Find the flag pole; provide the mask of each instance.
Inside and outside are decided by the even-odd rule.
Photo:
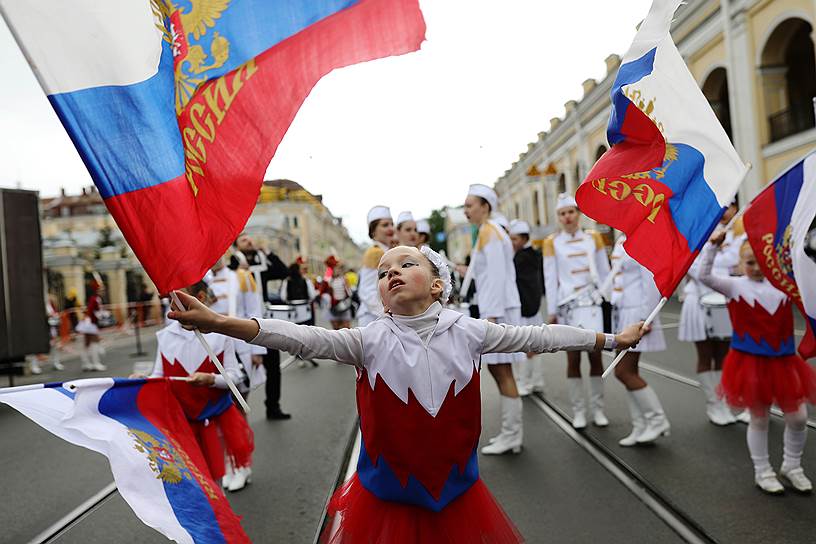
[[[662,297],[659,302],[644,322],[641,330],[644,330],[648,328],[654,320],[659,312],[668,301],[668,297]],[[630,350],[630,348],[626,348],[618,353],[616,357],[607,369],[602,373],[602,378],[606,378],[614,369],[622,359]]]
[[[193,331],[207,353],[209,358],[216,367],[243,410],[246,414],[250,414],[250,409],[246,401],[238,390],[236,386],[230,378],[225,372],[225,369],[202,333],[196,327]],[[178,307],[183,310],[187,309],[182,303],[175,291],[171,291],[171,296]]]

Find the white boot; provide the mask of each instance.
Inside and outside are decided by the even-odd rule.
[[[530,360],[531,372],[531,384],[533,392],[539,392],[543,393],[545,389],[544,366],[544,359],[539,353]]]
[[[51,360],[54,370],[60,371],[64,370],[64,366],[61,362],[59,353],[56,347],[53,347],[51,354]]]
[[[36,357],[32,357],[30,361],[30,371],[32,375],[38,375],[42,373],[42,370]]]
[[[715,390],[717,379],[713,371],[706,371],[697,374],[702,389],[706,398],[706,413],[711,423],[720,426],[728,425],[729,423],[722,412],[720,399],[717,396]]]
[[[235,470],[232,478],[227,488],[231,492],[235,492],[244,488],[247,484],[251,483],[251,467],[242,467]]]
[[[228,457],[225,461],[225,473],[221,480],[221,484],[224,489],[228,489],[235,475],[234,470]]]
[[[722,420],[727,424],[733,424],[737,422],[737,419],[724,399],[718,397],[719,405],[720,405],[719,409],[722,416]],[[715,393],[716,395],[716,390],[719,386],[721,381],[722,371],[716,370],[711,373],[714,375],[713,382]]]
[[[661,436],[669,436],[670,424],[664,413],[663,408],[655,392],[648,384],[646,387],[632,392],[639,406],[643,413],[646,423],[646,427],[641,435],[637,439],[637,444],[644,444],[653,442]]]
[[[79,353],[82,364],[81,365],[81,369],[83,372],[90,371],[94,370],[93,365],[90,359],[89,351],[90,347],[88,346],[82,346]]]
[[[101,353],[101,347],[98,342],[94,342],[89,345],[92,368],[92,370],[97,371],[106,371],[107,367],[101,363],[100,357]]]
[[[529,376],[530,372],[530,361],[525,354],[525,359],[513,364],[517,387],[518,392],[520,396],[528,396],[532,391],[530,384],[530,380]]]
[[[632,430],[630,434],[618,441],[619,445],[625,447],[630,447],[636,445],[639,437],[646,427],[646,421],[641,411],[640,407],[635,398],[632,391],[627,390],[626,393],[627,397],[627,401],[632,422]]]
[[[604,389],[603,378],[600,376],[590,376],[590,402],[594,424],[599,427],[604,427],[608,426],[609,422],[603,411],[604,405],[604,401],[603,397],[604,393]]]
[[[583,429],[587,426],[586,415],[586,405],[583,388],[583,383],[581,378],[567,378],[568,389],[573,411],[573,417],[572,426],[576,429]]]
[[[502,424],[502,431],[498,437],[490,444],[481,449],[481,453],[485,455],[499,455],[509,452],[516,453],[520,453],[523,440],[522,407],[522,399],[519,397],[514,398],[501,396]]]

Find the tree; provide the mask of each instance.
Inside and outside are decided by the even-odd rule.
[[[429,244],[433,250],[437,251],[444,250],[447,252],[447,240],[445,230],[445,221],[446,217],[444,208],[442,209],[434,210],[432,211],[428,221],[430,226],[431,232]]]

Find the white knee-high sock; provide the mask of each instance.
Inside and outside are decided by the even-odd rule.
[[[800,467],[807,436],[807,430],[806,426],[807,418],[807,412],[803,403],[797,412],[785,413],[785,420],[786,423],[783,438],[783,463],[781,469],[784,473]]]
[[[758,417],[752,413],[751,419],[747,430],[746,439],[749,451],[754,467],[755,473],[758,474],[772,469],[769,461],[768,446],[768,416]]]

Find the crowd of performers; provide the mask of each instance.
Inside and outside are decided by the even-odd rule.
[[[600,234],[581,227],[581,214],[572,196],[560,195],[556,211],[561,230],[544,240],[541,253],[532,247],[530,226],[521,220],[508,221],[497,212],[498,195],[488,186],[472,184],[464,202],[465,215],[477,231],[467,266],[455,264],[429,247],[430,228],[403,211],[395,222],[386,206],[374,206],[367,215],[372,246],[366,251],[359,273],[357,327],[351,328],[343,306],[334,315],[334,331],[314,326],[314,321],[263,319],[261,312],[237,301],[235,309],[209,303],[196,285],[182,293],[185,309],[175,306],[168,317],[178,321],[160,333],[155,375],[181,375],[226,397],[225,386],[185,328],[199,327],[221,348],[228,375],[249,390],[253,385],[246,378],[268,352],[285,351],[307,361],[326,358],[355,367],[362,443],[356,473],[333,496],[328,510],[340,520],[333,542],[520,542],[520,535],[478,476],[478,447],[481,430],[479,376],[485,364],[500,393],[501,429],[480,451],[484,455],[519,453],[523,446],[522,396],[545,389],[542,352],[565,351],[573,427],[605,426],[602,350],[630,349],[614,373],[625,388],[633,429],[618,442],[623,448],[652,443],[669,433],[670,423],[656,393],[638,372],[639,354],[667,349],[659,318],[646,331],[640,327],[660,299],[650,272],[626,254],[621,235],[609,256]],[[747,444],[755,469],[755,484],[768,494],[782,493],[785,485],[806,493],[813,488],[800,463],[806,439],[806,403],[816,401],[816,374],[794,351],[792,302],[765,279],[738,223],[734,229],[716,231],[687,276],[679,337],[695,343],[708,418],[717,426],[747,420]],[[213,454],[212,472],[246,483],[251,456],[251,432],[237,411],[216,421],[223,447]],[[774,404],[785,413],[784,460],[778,473],[770,466],[768,452],[768,412]],[[208,280],[213,293],[220,282],[238,281],[240,293],[258,289],[250,274],[221,277],[227,267],[219,263]],[[351,296],[342,281],[327,292],[333,306]],[[589,392],[585,391],[581,372],[581,352],[589,359]],[[469,298],[468,306],[450,303],[457,273],[459,296]],[[604,332],[604,304],[612,306],[611,319]],[[721,222],[727,225],[737,208],[732,206]],[[547,326],[542,316],[542,297],[546,300]],[[202,444],[209,444],[200,424]]]

